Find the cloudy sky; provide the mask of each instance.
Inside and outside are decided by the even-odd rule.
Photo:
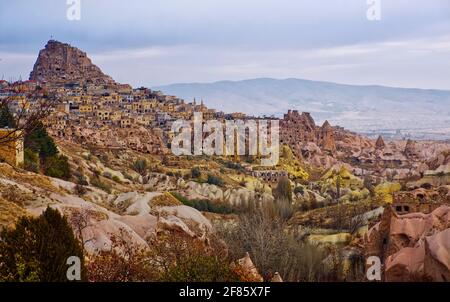
[[[262,77],[287,78],[293,77],[353,84],[380,84],[389,86],[450,89],[450,0],[381,0],[381,21],[368,21],[366,14],[369,7],[366,0],[115,0],[81,0],[81,21],[69,21],[66,16],[68,6],[66,0],[0,0],[0,78],[27,78],[39,51],[52,36],[57,40],[69,43],[86,51],[96,64],[120,82],[150,86],[180,82],[208,82],[220,80],[235,80]]]

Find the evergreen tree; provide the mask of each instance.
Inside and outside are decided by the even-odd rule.
[[[67,282],[67,258],[74,256],[78,257],[81,261],[81,270],[82,280],[84,280],[84,264],[83,251],[81,245],[74,235],[73,231],[65,218],[56,210],[49,208],[38,218],[24,217],[20,219],[15,228],[10,230],[4,229],[0,235],[0,281],[32,281],[55,282]]]
[[[32,128],[34,129],[30,133],[26,133],[25,138],[25,148],[27,148],[38,154],[42,162],[48,157],[54,156],[58,154],[58,150],[52,138],[48,134],[42,122],[37,122],[36,126]]]
[[[62,155],[58,155],[47,158],[45,161],[45,175],[66,180],[69,180],[70,176],[71,176],[69,162],[68,164],[68,159],[66,156]]]
[[[5,104],[0,104],[0,128],[15,128],[15,120],[7,105]]]

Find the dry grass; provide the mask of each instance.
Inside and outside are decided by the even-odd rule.
[[[151,206],[175,206],[182,205],[182,203],[171,194],[169,192],[165,192],[164,194],[154,197],[150,202]]]
[[[17,183],[26,184],[36,187],[55,193],[62,193],[60,189],[56,188],[47,177],[29,172],[24,172],[26,171],[16,169],[7,164],[0,163],[0,176],[12,180],[16,181]]]
[[[305,212],[296,212],[289,222],[289,225],[293,226],[300,225],[319,228],[328,228],[332,229],[336,227],[336,220],[340,217],[344,223],[349,220],[355,216],[355,211],[367,212],[373,209],[379,205],[368,200],[364,200],[357,203],[350,203],[325,207],[312,210]]]
[[[0,228],[3,227],[12,227],[20,217],[27,215],[26,211],[22,208],[16,204],[11,202],[7,201],[1,197],[0,198]]]

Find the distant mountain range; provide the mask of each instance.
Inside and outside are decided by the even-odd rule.
[[[333,124],[343,126],[351,130],[370,135],[383,134],[388,137],[408,136],[418,139],[450,139],[450,91],[386,87],[382,86],[361,86],[297,79],[282,79],[260,78],[240,81],[223,81],[211,83],[187,83],[153,87],[165,93],[178,96],[187,100],[202,99],[209,107],[230,112],[238,111],[253,115],[273,115],[280,116],[289,109],[294,109],[310,112],[317,122],[321,122],[327,119]]]

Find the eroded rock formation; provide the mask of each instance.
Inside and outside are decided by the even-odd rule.
[[[369,230],[366,236],[366,250],[367,256],[379,256],[384,266],[384,281],[450,281],[450,206],[444,205],[434,210],[431,214],[415,213],[403,215],[397,215],[389,206],[384,213],[382,220]]]
[[[86,53],[68,44],[59,42],[51,39],[40,52],[29,79],[40,82],[50,82],[54,83],[69,82],[77,83],[108,84],[115,84],[114,80],[110,77],[106,75],[95,65],[91,61],[87,56]]]
[[[381,135],[380,135],[376,141],[375,145],[375,149],[380,150],[384,149],[385,147],[386,146],[384,141]]]

